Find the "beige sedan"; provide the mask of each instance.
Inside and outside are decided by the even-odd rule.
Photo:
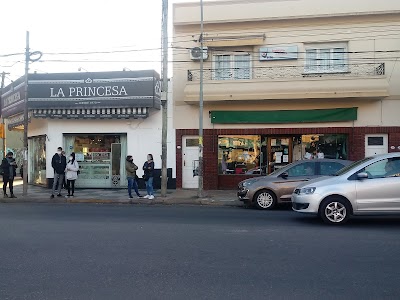
[[[328,176],[333,174],[347,165],[351,164],[352,161],[332,159],[315,159],[313,160],[304,160],[295,162],[275,171],[267,176],[254,177],[240,182],[238,186],[238,198],[246,204],[253,205],[260,209],[272,209],[278,203],[290,202],[292,193],[297,186],[310,180],[323,176]]]

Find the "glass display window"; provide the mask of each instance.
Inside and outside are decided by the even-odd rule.
[[[347,146],[348,146],[347,139],[347,135],[343,134],[314,134],[310,135],[301,135],[302,149],[303,159],[327,158],[330,159],[347,159],[348,155]]]
[[[77,135],[64,135],[65,144],[65,148],[72,152],[75,152],[76,158],[80,166],[80,173],[77,182],[77,187],[116,187],[125,185],[125,181],[120,179],[125,176],[125,169],[123,164],[124,160],[123,158],[126,154],[126,135],[82,134]]]
[[[29,138],[29,155],[30,159],[29,166],[28,179],[30,183],[41,185],[45,186],[47,182],[46,175],[46,136],[38,136]]]
[[[77,159],[78,161],[91,162],[110,162],[111,158],[111,154],[112,144],[120,143],[121,137],[118,135],[77,135],[75,136],[71,136],[67,138],[67,148],[75,150],[73,151],[78,155]]]
[[[261,136],[257,135],[237,135],[233,136],[218,136],[218,154],[219,174],[255,174],[260,173],[260,152]]]

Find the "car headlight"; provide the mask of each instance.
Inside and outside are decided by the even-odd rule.
[[[242,186],[245,187],[251,186],[250,185],[254,182],[252,181],[247,181],[243,182]]]
[[[299,194],[313,194],[315,192],[316,188],[314,187],[304,187],[306,188],[301,188],[299,192]]]

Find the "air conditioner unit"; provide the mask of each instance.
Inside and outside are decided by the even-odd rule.
[[[208,47],[203,47],[203,50],[201,50],[201,47],[193,47],[195,48],[190,49],[190,56],[191,60],[201,60],[201,58],[202,56],[204,61],[205,60],[208,58]]]

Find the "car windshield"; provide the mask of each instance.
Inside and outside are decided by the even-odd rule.
[[[375,157],[368,157],[358,161],[357,161],[341,169],[334,174],[334,176],[339,176],[346,173],[353,168],[354,168],[368,161],[373,159]]]

